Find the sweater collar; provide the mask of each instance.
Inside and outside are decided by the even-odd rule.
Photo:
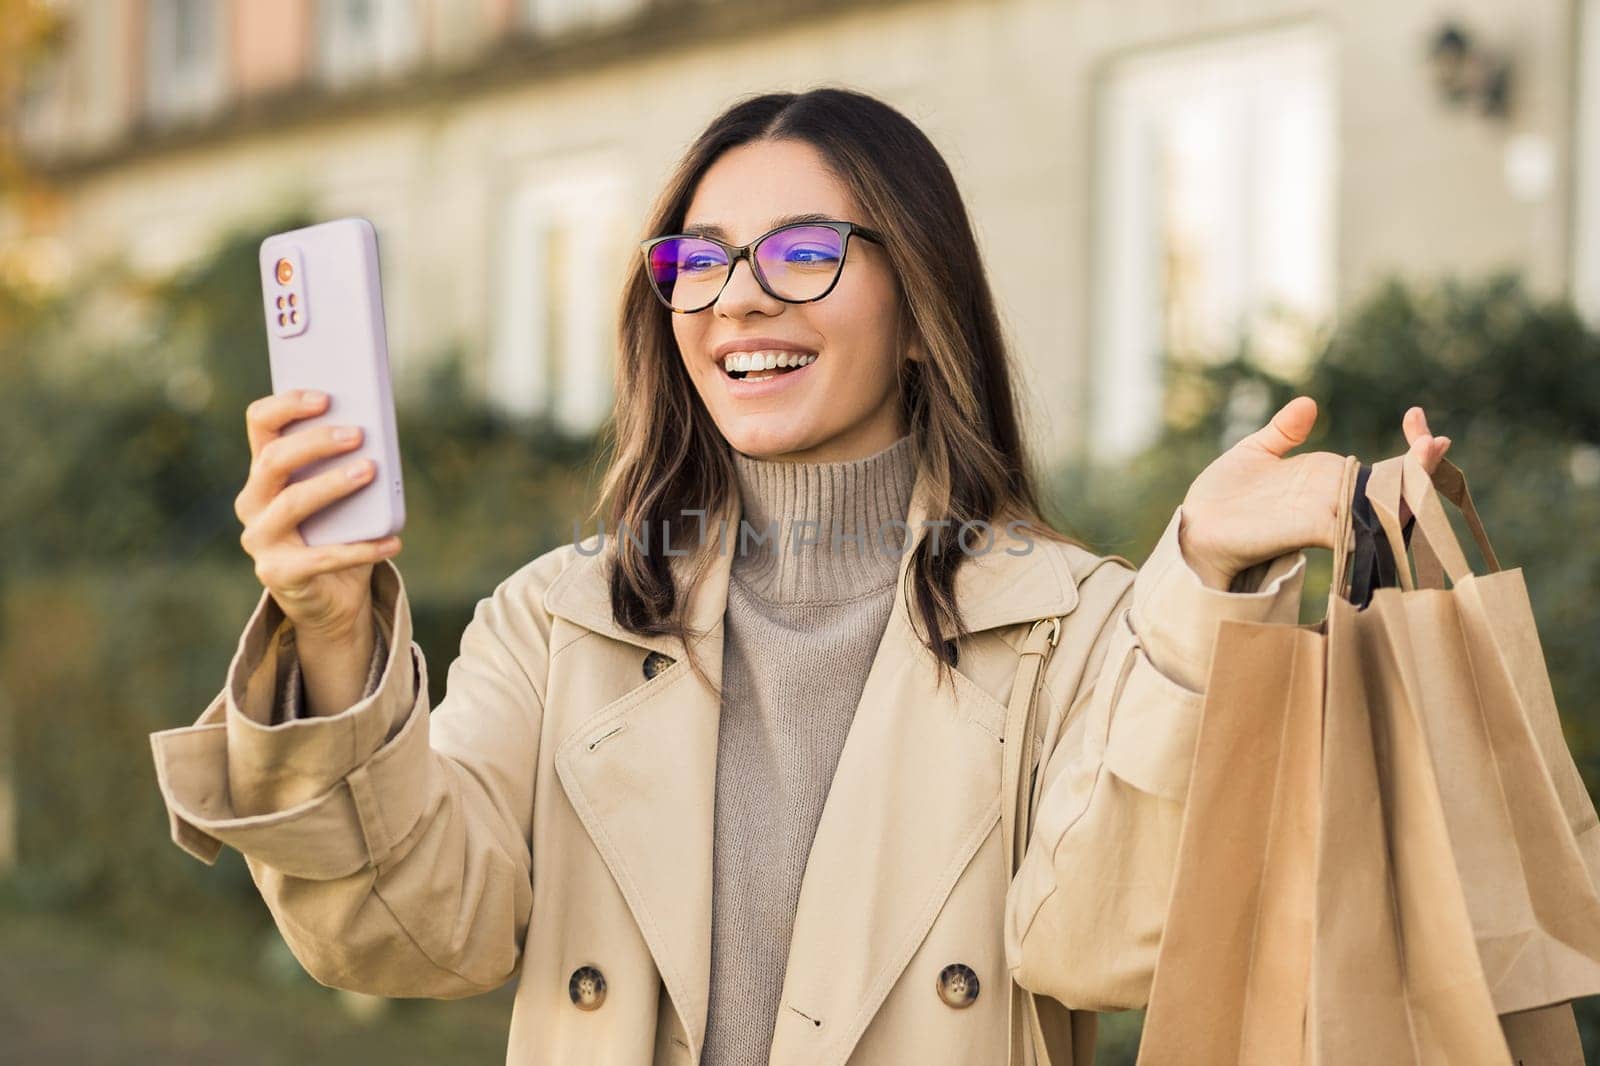
[[[740,523],[729,530],[727,550],[732,554],[730,578],[764,600],[777,603],[834,603],[887,589],[894,584],[916,468],[912,436],[907,434],[871,455],[851,460],[816,462],[768,460],[733,451],[742,514]]]

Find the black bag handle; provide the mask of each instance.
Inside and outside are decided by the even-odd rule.
[[[1399,581],[1392,549],[1366,494],[1366,486],[1372,467],[1363,463],[1359,468],[1351,511],[1355,538],[1349,599],[1358,609],[1366,608],[1377,588],[1399,586]],[[1415,523],[1415,516],[1409,516],[1403,528],[1403,537],[1407,546]]]

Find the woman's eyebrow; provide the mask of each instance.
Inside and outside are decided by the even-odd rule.
[[[833,216],[815,212],[778,216],[771,220],[767,228],[769,230],[791,224],[805,222],[834,221]],[[712,237],[732,243],[724,227],[709,223],[685,224],[683,233]]]

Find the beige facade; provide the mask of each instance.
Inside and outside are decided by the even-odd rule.
[[[1046,454],[1059,458],[1091,441],[1109,458],[1136,448],[1154,429],[1163,352],[1225,348],[1242,332],[1286,358],[1304,349],[1303,336],[1390,272],[1422,277],[1520,268],[1538,291],[1600,304],[1596,172],[1585,69],[1585,4],[1571,0],[1386,0],[1052,0],[748,4],[591,0],[243,1],[228,5],[149,0],[77,0],[78,31],[22,116],[29,157],[52,193],[26,212],[0,203],[0,238],[73,271],[115,254],[146,270],[165,270],[203,251],[216,232],[303,197],[321,217],[361,213],[379,227],[391,348],[400,389],[415,388],[421,366],[458,346],[484,393],[515,410],[550,409],[578,428],[602,416],[608,395],[612,314],[646,208],[671,164],[706,120],[744,93],[837,84],[874,92],[907,112],[941,146],[969,200]],[[1428,47],[1448,14],[1459,21],[1483,54],[1505,53],[1512,79],[1504,117],[1447,107],[1433,84]],[[189,69],[152,75],[153,56]]]

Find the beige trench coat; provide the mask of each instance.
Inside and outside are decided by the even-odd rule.
[[[266,591],[249,619],[221,690],[194,725],[151,735],[174,842],[209,864],[224,843],[241,852],[290,949],[319,983],[388,996],[467,997],[518,978],[507,1064],[686,1066],[700,1061],[708,1001],[714,780],[719,704],[690,672],[679,643],[627,633],[611,619],[602,559],[567,544],[528,562],[479,603],[448,671],[446,698],[433,711],[399,569],[386,560],[374,571],[375,606],[391,650],[376,691],[338,716],[270,724],[275,692],[293,652],[292,630]],[[1093,1042],[1094,1012],[1144,1005],[1162,925],[1204,680],[1217,621],[1225,617],[1296,622],[1305,556],[1294,552],[1252,569],[1241,593],[1206,589],[1177,549],[1178,511],[1143,569],[1043,540],[1006,540],[963,564],[955,590],[973,635],[959,645],[958,683],[935,688],[934,664],[897,597],[839,761],[803,877],[770,1061],[779,1066],[964,1066],[1005,1062],[1008,984],[1014,974],[1077,1032],[1067,1045]],[[1030,845],[1016,879],[1006,877],[1000,833],[1001,730],[1018,648],[1034,618],[1067,615],[1041,690],[1039,751],[1044,779]],[[719,680],[730,549],[690,597],[691,623],[710,630],[697,649],[708,672]],[[940,993],[940,972],[958,962],[978,977],[977,998],[958,1008]],[[927,510],[919,477],[907,523],[919,538]],[[654,651],[676,660],[648,679],[642,663]],[[574,974],[603,978],[603,997]],[[1068,1045],[1052,1052],[1058,1066],[1073,1058]]]

